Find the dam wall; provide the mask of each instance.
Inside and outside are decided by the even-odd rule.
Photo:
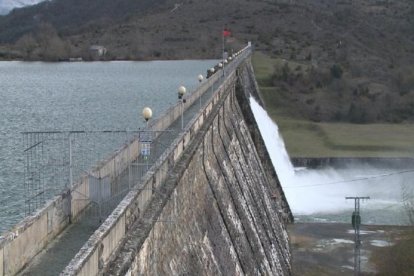
[[[216,91],[210,102],[206,103],[203,107],[201,112],[196,116],[192,120],[157,161],[150,169],[142,181],[142,186],[134,187],[98,230],[94,234],[66,268],[62,275],[96,275],[111,261],[118,249],[121,243],[121,239],[125,239],[126,233],[132,229],[135,222],[141,218],[148,205],[160,192],[158,191],[161,186],[169,176],[169,172],[175,165],[190,142],[198,132],[200,128],[204,123],[205,118],[209,115],[214,105],[216,105],[221,95],[224,91],[224,87],[235,81],[235,74],[234,71]],[[174,114],[173,111],[168,114]]]
[[[82,214],[85,208],[89,207],[91,203],[89,189],[89,181],[91,176],[99,179],[108,177],[112,184],[123,173],[130,163],[137,159],[140,154],[141,144],[138,138],[131,140],[120,148],[115,151],[106,159],[101,161],[92,168],[86,173],[80,176],[78,180],[69,188],[61,194],[48,201],[44,207],[27,217],[19,223],[8,232],[4,233],[0,237],[0,276],[13,275],[23,269],[31,260],[35,256],[48,244],[64,229],[71,223],[76,221]],[[154,130],[155,138],[162,131],[166,130],[181,114],[181,105],[178,103],[171,107],[149,124],[149,129]],[[187,102],[183,106],[185,110],[196,100],[208,90],[210,86],[219,79],[218,74],[215,74],[194,91],[185,96]],[[151,192],[143,191],[144,198],[150,197]],[[160,170],[155,177],[162,179],[161,175],[164,171]],[[145,200],[140,203],[140,207],[143,208],[143,203]],[[179,156],[178,149],[175,156]]]
[[[182,109],[186,110],[198,100],[200,96],[211,91],[212,96],[208,102],[202,105],[198,112],[138,183],[133,183],[131,190],[112,213],[89,239],[62,273],[64,275],[116,275],[209,274],[228,275],[237,274],[290,275],[290,254],[285,224],[291,222],[293,218],[250,108],[249,95],[258,92],[249,58],[251,51],[250,45],[238,53],[237,57],[227,65],[225,74],[220,71],[212,76],[193,92],[185,95],[185,104],[177,103],[149,124],[149,129],[157,136],[181,116]],[[77,180],[72,187],[47,203],[45,207],[26,219],[0,238],[0,276],[16,274],[67,226],[81,217],[84,211],[91,204],[89,186],[90,177],[110,179],[113,183],[140,154],[141,144],[136,137]],[[220,84],[218,88],[213,89],[213,83]]]
[[[268,179],[275,171],[267,172],[262,162],[269,156],[259,154],[251,135],[252,131],[258,131],[254,124],[248,125],[241,107],[246,105],[247,95],[251,88],[246,82],[245,77],[252,73],[249,61],[238,68],[233,83],[225,85],[219,94],[220,98],[214,105],[199,130],[184,149],[182,155],[168,173],[169,177],[156,191],[139,219],[133,223],[109,262],[103,265],[99,273],[108,275],[291,275],[290,253],[285,223],[292,221],[292,215],[277,178]]]

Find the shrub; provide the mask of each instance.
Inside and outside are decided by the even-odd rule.
[[[412,262],[414,255],[414,231],[411,230],[402,237],[395,245],[378,249],[373,255],[372,257],[377,266],[378,271],[378,275],[413,275],[414,271],[414,263]]]
[[[357,123],[361,124],[362,123],[366,123],[366,110],[360,106],[355,104],[356,103],[352,103],[348,111],[348,118],[351,123]]]

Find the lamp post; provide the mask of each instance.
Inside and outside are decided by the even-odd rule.
[[[202,74],[199,74],[198,77],[198,81],[201,83],[202,82],[204,78]]]
[[[228,60],[226,59],[224,59],[223,70],[223,75],[225,78],[225,69],[228,63]]]
[[[151,108],[147,107],[145,107],[142,112],[142,114],[146,122],[146,132],[143,138],[143,141],[141,141],[141,148],[142,146],[141,152],[146,162],[146,168],[148,171],[149,167],[149,159],[151,147],[152,139],[152,133],[150,133],[148,127],[149,121],[152,117],[152,112]]]
[[[220,62],[218,65],[219,68],[222,69],[223,69],[223,63]],[[224,69],[222,75],[223,77],[224,75]]]
[[[183,97],[186,92],[186,88],[184,86],[180,86],[178,90],[178,99],[180,100],[181,104],[181,128],[184,129],[183,115],[184,109],[183,104],[184,106],[184,101]]]
[[[151,108],[147,107],[145,107],[142,112],[142,114],[146,122],[146,128],[148,128],[148,122],[152,117],[152,112]]]
[[[202,74],[199,74],[198,76],[198,80],[201,86],[201,82],[202,83],[204,78]],[[201,103],[202,105],[201,100],[201,90],[199,90],[200,92],[199,99],[200,111],[201,109]]]
[[[214,81],[211,85],[211,95],[213,95],[214,87]],[[210,71],[212,75],[211,75],[212,77],[215,71],[214,67],[213,66],[210,70]]]

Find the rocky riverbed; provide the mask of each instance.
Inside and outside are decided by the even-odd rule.
[[[296,223],[288,226],[293,259],[293,275],[352,275],[354,267],[354,231],[351,224],[329,223]],[[375,256],[380,251],[387,247],[391,248],[395,244],[410,231],[413,227],[403,226],[393,226],[361,225],[361,269],[362,275],[374,275],[381,272],[381,268],[378,267]]]

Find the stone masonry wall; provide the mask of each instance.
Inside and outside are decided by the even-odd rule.
[[[227,88],[224,96],[208,117],[198,133],[185,149],[180,160],[170,173],[170,177],[158,191],[159,197],[155,196],[143,215],[132,228],[114,260],[108,264],[102,273],[109,275],[291,275],[290,253],[285,223],[291,216],[289,208],[285,200],[277,179],[269,179],[273,172],[267,172],[261,161],[269,156],[259,155],[241,110],[238,100],[246,101],[246,97],[235,97],[239,93],[244,93],[243,86],[233,85]]]

